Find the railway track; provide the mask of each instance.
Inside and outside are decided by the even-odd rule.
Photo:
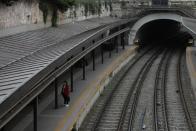
[[[156,75],[154,87],[154,99],[153,103],[154,113],[154,130],[157,131],[161,130],[165,131],[169,131],[168,126],[166,102],[166,96],[165,92],[166,86],[166,82],[167,70],[169,62],[171,57],[171,52],[168,56],[166,52],[165,52],[159,65],[158,68]]]
[[[162,50],[159,50],[156,55],[152,56],[146,63],[145,66],[143,66],[134,82],[132,86],[130,87],[134,88],[134,89],[130,91],[128,95],[124,104],[122,113],[121,114],[121,118],[119,122],[119,125],[117,130],[126,130],[131,131],[133,128],[135,118],[136,110],[138,103],[138,102],[143,85],[144,81],[147,77],[148,73],[149,72],[151,67],[154,62],[158,57],[161,54]],[[128,117],[128,119],[124,119],[126,118],[127,115]]]
[[[189,130],[186,120],[185,115],[185,113],[183,109],[182,102],[181,102],[179,93],[178,84],[179,78],[177,77],[177,73],[178,57],[181,55],[180,50],[176,50],[172,56],[171,58],[170,65],[169,64],[167,71],[168,69],[168,74],[166,77],[166,96],[167,110],[168,126],[168,130],[175,131],[180,131]]]
[[[186,92],[190,91],[189,86],[186,87],[184,86],[182,80],[183,82],[182,70],[181,63],[182,65],[183,55],[185,58],[185,55],[182,51],[181,54],[179,56],[176,70],[177,74],[176,73],[178,81],[177,83],[179,91],[181,101],[185,115],[189,130],[191,131],[195,131],[196,129],[195,125],[196,123],[196,118],[195,116],[196,114],[193,107],[189,107],[192,106],[192,102],[190,98],[191,92],[190,94],[186,93]]]
[[[182,53],[178,50],[165,49],[164,51],[162,50],[152,52],[146,51],[145,53],[141,54],[134,59],[128,66],[124,74],[119,76],[120,78],[116,83],[116,87],[112,86],[106,89],[96,103],[88,115],[85,119],[80,129],[78,130],[82,131],[95,130],[93,131],[102,130],[115,130],[119,131],[126,130],[131,131],[138,130],[142,130],[143,126],[146,122],[148,124],[145,130],[152,131],[152,130],[159,131],[182,131],[186,130],[195,131],[196,116],[195,109],[193,102],[194,99],[191,99],[189,94],[191,90],[190,87],[186,87],[185,79],[184,68],[186,66],[182,66],[185,60],[185,56],[183,57]],[[148,81],[155,83],[145,86],[144,84],[148,83]],[[144,101],[150,103],[150,104],[143,103]],[[152,76],[152,78],[147,78]]]
[[[134,60],[134,62],[130,63],[128,71],[124,71],[127,72],[122,76],[117,85],[114,89],[112,88],[106,88],[103,94],[99,100],[98,100],[93,108],[89,114],[79,130],[86,130],[84,131],[91,130],[120,130],[119,121],[123,121],[122,118],[122,110],[125,109],[126,105],[125,100],[128,101],[128,94],[132,94],[130,93],[136,88],[131,87],[132,83],[138,83],[133,81],[137,78],[137,74],[139,74],[145,70],[146,70],[146,64],[150,64],[158,55],[161,52],[156,50],[150,53],[144,53]],[[141,69],[142,71],[138,70]],[[147,66],[150,67],[150,66],[151,65]]]
[[[160,63],[156,74],[156,77],[154,89],[154,130],[157,131],[173,131],[178,130],[182,131],[186,130],[195,131],[194,123],[192,119],[191,118],[190,114],[188,107],[189,105],[186,100],[189,96],[184,97],[184,93],[183,90],[187,90],[187,88],[191,88],[189,87],[184,87],[184,89],[183,89],[182,78],[181,70],[182,52],[176,51],[176,52],[167,56],[163,56],[163,58]],[[191,109],[194,110],[193,106]]]

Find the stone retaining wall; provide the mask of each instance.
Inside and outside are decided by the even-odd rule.
[[[11,6],[7,6],[0,3],[0,29],[4,29],[10,27],[14,27],[22,25],[30,24],[34,24],[43,23],[43,20],[42,11],[40,11],[39,7],[39,3],[35,1],[36,2],[26,2],[23,0],[19,1],[21,2],[16,2]],[[84,16],[84,7],[82,6],[78,7],[71,10],[69,9],[68,11],[62,14],[63,13],[59,13],[59,22],[57,23],[61,24],[75,20],[83,20],[87,18],[97,17],[99,15],[91,15],[89,12],[87,17]],[[107,10],[103,4],[101,11],[102,9],[102,13],[101,16],[109,16],[110,14],[110,10]],[[48,22],[50,22],[51,16],[51,14],[48,18]],[[76,17],[74,17],[74,10],[76,10]]]

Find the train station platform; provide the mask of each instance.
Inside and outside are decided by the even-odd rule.
[[[187,66],[189,74],[191,80],[191,84],[194,96],[196,99],[196,47],[188,47],[186,50],[186,58]]]
[[[60,91],[59,92],[59,109],[54,110],[54,100],[53,93],[49,96],[39,105],[40,111],[38,119],[38,127],[39,131],[70,131],[73,127],[78,128],[80,125],[85,116],[88,112],[90,108],[93,104],[98,96],[100,96],[101,93],[104,88],[112,78],[126,63],[132,59],[135,54],[137,46],[126,46],[125,50],[119,48],[119,54],[114,51],[112,53],[112,57],[110,58],[108,57],[108,53],[105,53],[104,58],[105,58],[104,63],[105,64],[101,64],[101,62],[100,58],[97,58],[96,63],[96,70],[92,72],[92,64],[89,64],[86,71],[86,80],[82,80],[80,76],[74,80],[74,91],[71,95],[70,107],[65,107],[63,104],[63,99],[61,98]],[[28,119],[32,120],[32,113],[28,115],[21,121],[17,125],[13,130],[16,131],[33,131],[33,122],[29,123]],[[26,127],[24,125],[26,124],[30,124]],[[60,86],[59,89],[61,89]]]
[[[57,104],[58,83],[60,85],[59,79],[64,73],[69,72],[70,84],[71,88],[80,87],[82,83],[76,84],[73,85],[73,80],[75,76],[74,71],[80,68],[84,79],[85,79],[86,69],[86,62],[89,62],[84,58],[89,56],[89,60],[92,60],[93,70],[95,65],[95,58],[99,53],[101,56],[101,61],[105,61],[104,54],[109,52],[109,57],[113,49],[116,49],[116,51],[120,48],[124,49],[127,44],[129,28],[130,21],[134,21],[136,19],[122,19],[107,17],[102,18],[96,18],[78,22],[70,23],[62,25],[57,28],[47,28],[18,33],[0,37],[0,88],[0,115],[1,119],[0,124],[0,129],[5,130],[9,130],[10,124],[24,108],[28,108],[28,105],[33,105],[33,118],[34,122],[33,127],[36,131],[37,125],[39,103],[39,97],[48,87],[54,83],[53,87],[55,96],[55,108]],[[27,122],[26,120],[22,125]],[[79,65],[79,67],[74,67]],[[16,131],[15,127],[14,131]]]

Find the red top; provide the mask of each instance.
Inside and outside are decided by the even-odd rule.
[[[68,85],[64,85],[63,90],[64,97],[65,96],[69,96],[70,92],[69,87]]]

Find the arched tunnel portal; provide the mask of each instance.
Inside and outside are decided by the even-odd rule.
[[[191,41],[193,39],[190,33],[186,30],[184,30],[184,28],[181,22],[181,19],[179,15],[171,14],[154,14],[154,16],[152,15],[147,16],[141,19],[137,22],[135,24],[132,29],[133,32],[132,37],[134,36],[134,43],[143,45],[150,44],[170,45],[177,45],[192,44]],[[155,16],[159,15],[158,16],[158,17]]]

